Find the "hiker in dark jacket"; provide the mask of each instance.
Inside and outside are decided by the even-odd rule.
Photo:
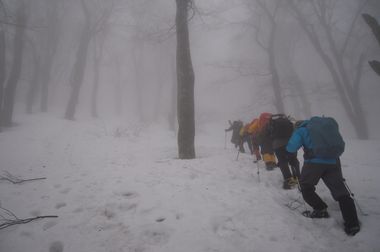
[[[248,132],[248,129],[250,124],[246,124],[245,126],[240,129],[239,134],[241,140],[242,146],[243,151],[241,152],[244,152],[244,143],[247,143],[249,149],[252,156],[254,154],[254,150],[251,136]]]
[[[310,132],[306,127],[309,122],[308,120],[302,122],[299,126],[293,133],[287,145],[286,150],[291,153],[296,153],[302,146],[304,150],[304,162],[300,176],[299,182],[302,195],[306,203],[308,203],[313,209],[309,216],[312,218],[328,218],[329,216],[326,203],[321,199],[315,191],[315,187],[321,178],[330,191],[334,200],[338,201],[344,222],[345,232],[349,235],[354,235],[361,230],[356,210],[355,204],[348,191],[344,183],[344,179],[342,175],[339,158],[323,158],[315,156],[312,152],[313,142],[311,141]]]
[[[278,165],[280,169],[284,179],[283,185],[283,189],[290,189],[296,185],[297,185],[297,180],[300,176],[300,165],[297,156],[297,152],[293,153],[286,151],[286,147],[290,138],[274,138],[272,142],[272,146],[276,155],[278,161]]]
[[[276,155],[278,161],[278,165],[283,176],[284,180],[283,185],[283,189],[290,189],[297,185],[297,178],[299,178],[300,174],[299,162],[297,156],[297,152],[293,153],[286,152],[286,146],[293,132],[293,124],[288,117],[283,114],[272,115],[271,123],[270,121],[269,125],[269,129],[272,142],[272,147]]]
[[[238,146],[240,152],[245,152],[243,145],[242,139],[239,133],[240,133],[240,131],[243,126],[243,122],[239,120],[235,121],[234,120],[232,124],[231,121],[229,121],[230,127],[227,129],[224,130],[227,132],[232,130],[231,143],[233,143],[236,149]]]

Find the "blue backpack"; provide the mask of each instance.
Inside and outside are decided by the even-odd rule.
[[[309,132],[310,137],[312,142],[312,148],[313,156],[323,158],[338,158],[344,151],[345,147],[345,143],[339,131],[338,124],[334,118],[328,117],[319,117],[315,116],[310,119],[306,126]]]

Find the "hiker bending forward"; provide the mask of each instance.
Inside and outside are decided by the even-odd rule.
[[[360,231],[360,227],[354,202],[350,195],[350,194],[344,183],[339,158],[322,158],[314,155],[312,150],[313,144],[309,128],[307,126],[314,117],[309,120],[303,121],[293,133],[287,145],[286,150],[291,153],[295,153],[299,148],[303,147],[304,151],[304,162],[299,181],[302,195],[306,203],[310,205],[313,209],[309,216],[312,218],[328,218],[329,216],[326,203],[321,199],[315,191],[315,187],[321,178],[330,191],[334,200],[338,201],[344,222],[345,232],[349,235],[354,235]],[[320,140],[316,138],[316,142]]]

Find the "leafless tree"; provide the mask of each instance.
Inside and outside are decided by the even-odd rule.
[[[370,15],[368,14],[362,14],[363,19],[364,19],[367,24],[371,29],[371,30],[379,44],[380,46],[380,26],[376,19]],[[380,62],[376,60],[371,60],[373,61],[369,61],[369,64],[375,72],[379,75],[380,75]]]
[[[22,63],[24,50],[25,38],[26,25],[28,20],[29,14],[29,10],[28,3],[24,2],[24,0],[19,1],[16,13],[16,18],[15,22],[16,24],[14,27],[16,31],[13,40],[13,60],[11,68],[4,92],[4,98],[2,111],[2,115],[3,125],[8,126],[12,126],[12,119],[14,106],[14,102],[16,90],[20,77],[21,73]]]
[[[3,175],[0,175],[0,182],[1,180],[10,182],[14,184],[19,184],[30,181],[33,181],[47,179],[44,177],[38,178],[22,179],[4,170]]]
[[[282,90],[280,84],[280,78],[278,68],[276,64],[275,44],[278,25],[277,15],[279,11],[280,1],[268,1],[256,0],[255,2],[260,9],[260,13],[264,13],[264,18],[260,18],[257,23],[253,26],[255,29],[255,38],[256,42],[260,47],[267,55],[268,59],[268,68],[271,78],[270,83],[274,93],[274,99],[273,103],[278,113],[284,113],[285,111],[282,94]],[[253,15],[257,14],[257,11],[253,10],[250,8]],[[264,20],[268,21],[267,26],[263,25]]]
[[[59,12],[60,8],[60,0],[46,0],[45,7],[46,5],[46,23],[45,28],[43,34],[44,41],[42,43],[44,47],[43,50],[43,56],[41,70],[41,101],[40,108],[42,112],[46,112],[48,109],[48,101],[49,87],[51,79],[52,71],[53,64],[59,42],[60,30],[60,20],[59,20],[61,13]]]
[[[337,0],[312,0],[300,2],[293,0],[287,0],[294,15],[316,51],[322,60],[331,75],[340,100],[348,117],[355,129],[357,136],[362,139],[367,139],[369,134],[367,120],[361,103],[360,90],[361,79],[363,71],[363,66],[365,55],[363,52],[358,52],[358,41],[352,42],[356,38],[355,30],[358,18],[367,1],[357,3],[357,8],[351,19],[351,23],[345,32],[345,36],[342,40],[338,36],[342,33],[336,31],[334,16],[337,6]],[[347,62],[346,59],[356,60],[356,62]],[[357,57],[352,57],[352,53],[358,53]],[[348,67],[355,66],[355,70]],[[310,19],[315,16],[315,20]],[[337,42],[342,41],[342,44]]]
[[[0,205],[0,230],[3,229],[7,228],[7,227],[15,225],[24,224],[40,219],[47,218],[56,218],[59,216],[53,215],[38,216],[22,219],[18,218],[14,213],[7,209],[3,208]]]
[[[195,158],[195,153],[194,140],[195,136],[194,95],[194,74],[191,57],[188,24],[189,10],[193,10],[193,0],[176,0],[176,24],[177,46],[176,57],[178,94],[177,95],[177,102],[178,132],[178,151],[180,159],[191,159]]]
[[[66,119],[73,120],[79,99],[79,95],[80,91],[83,81],[87,63],[88,50],[91,40],[97,33],[103,29],[112,12],[113,8],[113,2],[109,3],[105,8],[101,8],[100,13],[95,11],[94,12],[94,8],[99,6],[94,6],[94,2],[91,3],[91,5],[85,0],[80,1],[84,15],[84,25],[81,32],[79,40],[79,45],[77,50],[76,59],[72,71],[70,83],[72,88],[68,104],[66,108],[65,117]]]
[[[33,105],[37,92],[40,87],[41,71],[41,57],[39,53],[38,54],[38,49],[34,41],[30,39],[28,45],[29,43],[30,50],[32,55],[33,65],[33,75],[30,82],[29,89],[27,93],[26,102],[26,112],[28,113],[32,113],[33,109]]]
[[[5,67],[6,49],[5,36],[5,32],[2,25],[0,25],[0,133],[3,124],[2,121],[2,108],[4,92],[4,84],[6,76]]]
[[[98,110],[97,106],[98,100],[97,102],[98,95],[100,76],[101,71],[100,67],[103,56],[103,50],[105,41],[105,37],[103,33],[103,36],[96,37],[93,41],[94,47],[94,57],[93,55],[94,61],[93,65],[94,69],[94,83],[92,91],[91,100],[91,113],[93,117],[98,117]]]

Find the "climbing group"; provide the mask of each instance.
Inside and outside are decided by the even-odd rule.
[[[360,231],[360,225],[357,214],[354,200],[342,174],[340,159],[340,155],[344,152],[345,144],[340,134],[337,122],[332,117],[313,117],[308,120],[302,120],[296,121],[288,116],[281,114],[261,113],[258,118],[254,118],[250,123],[246,124],[239,120],[233,122],[229,121],[230,127],[224,131],[233,131],[231,141],[240,152],[245,153],[244,144],[247,143],[251,154],[254,156],[254,162],[263,161],[267,170],[272,170],[276,167],[279,167],[284,179],[282,188],[287,190],[297,187],[301,193],[305,202],[313,208],[313,211],[308,211],[302,212],[304,216],[312,218],[328,218],[327,204],[321,199],[315,191],[319,180],[322,179],[336,201],[338,201],[344,222],[344,229],[347,235],[353,236]],[[303,157],[304,161],[301,172],[300,169],[300,164],[297,157],[297,152],[302,146],[304,153]]]

